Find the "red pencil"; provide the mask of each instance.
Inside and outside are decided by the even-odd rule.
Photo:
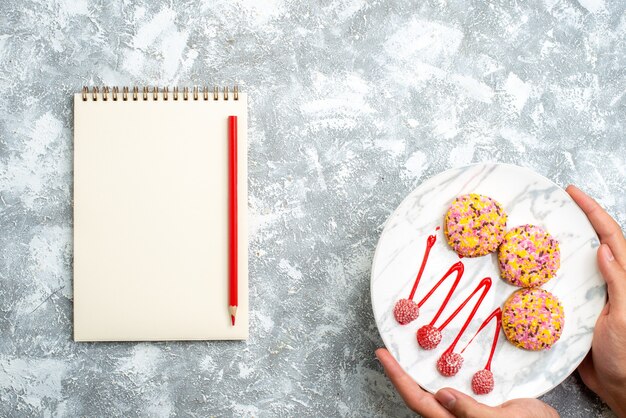
[[[238,246],[237,242],[238,234],[237,221],[238,223],[237,212],[237,120],[237,116],[229,116],[228,121],[228,126],[229,134],[228,138],[229,162],[229,259],[229,310],[233,327],[235,324],[235,320],[238,303]]]

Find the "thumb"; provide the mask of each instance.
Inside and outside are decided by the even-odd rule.
[[[626,272],[614,257],[609,245],[603,244],[598,248],[598,262],[599,268],[607,284],[607,288],[610,302],[611,310],[615,310],[619,312],[626,312]]]
[[[469,418],[473,417],[490,418],[495,418],[499,416],[496,409],[480,403],[475,400],[471,397],[451,388],[445,388],[438,391],[435,395],[436,400],[458,418]]]

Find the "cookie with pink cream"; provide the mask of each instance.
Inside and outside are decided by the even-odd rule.
[[[479,257],[495,251],[503,240],[506,229],[507,216],[501,204],[491,197],[472,193],[455,198],[444,217],[444,232],[451,247],[458,254],[463,257]]]
[[[560,302],[552,293],[540,288],[524,288],[513,293],[505,303],[502,312],[502,328],[507,339],[516,346],[528,350],[537,351],[551,348],[559,339],[563,330],[564,322],[564,311]]]
[[[560,251],[558,241],[542,228],[534,225],[520,225],[507,232],[498,250],[498,260],[502,278],[513,285],[521,287],[537,287],[543,285],[555,275],[560,266]]]

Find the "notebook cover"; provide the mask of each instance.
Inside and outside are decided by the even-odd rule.
[[[247,95],[239,92],[239,100],[210,99],[188,100],[163,100],[161,92],[158,100],[153,100],[151,92],[149,100],[91,100],[84,101],[80,93],[74,96],[74,337],[77,341],[124,341],[246,339],[248,334],[247,162]],[[227,124],[229,115],[238,115],[238,174],[239,304],[235,326],[231,325],[228,309],[228,139]]]

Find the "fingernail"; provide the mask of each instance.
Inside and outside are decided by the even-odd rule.
[[[452,393],[444,389],[439,391],[435,394],[435,399],[447,409],[449,410],[453,408],[456,401],[456,399]]]
[[[611,262],[614,261],[614,257],[612,252],[609,246],[605,244],[603,244],[603,247],[605,247],[604,252],[605,250],[605,256],[607,260],[607,261]]]

